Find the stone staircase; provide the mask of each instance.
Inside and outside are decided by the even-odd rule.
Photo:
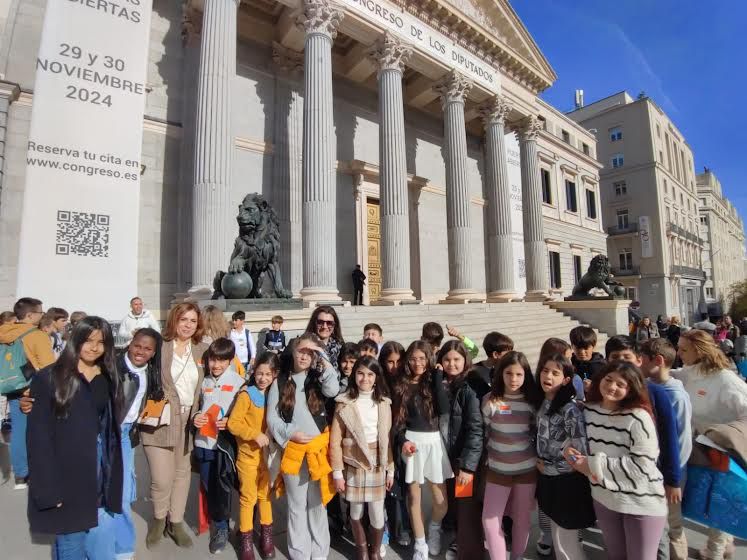
[[[516,349],[525,353],[533,368],[537,362],[541,345],[548,337],[557,337],[567,341],[569,331],[580,323],[540,303],[518,302],[495,304],[464,304],[381,306],[335,307],[342,325],[344,340],[356,342],[362,337],[363,326],[373,321],[382,327],[385,340],[397,340],[406,347],[420,336],[423,323],[433,321],[440,323],[446,331],[446,325],[458,328],[460,332],[473,340],[480,346],[485,335],[490,331],[497,330],[509,336],[514,340]],[[280,312],[285,321],[283,327],[288,336],[295,336],[305,329],[310,313],[309,309]],[[247,324],[255,334],[268,327],[272,313],[266,312],[247,313]],[[599,333],[597,350],[602,352],[608,336],[604,333]],[[485,358],[481,347],[478,359]]]

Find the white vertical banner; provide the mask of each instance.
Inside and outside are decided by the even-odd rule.
[[[639,235],[641,242],[641,258],[649,258],[653,256],[653,247],[651,239],[650,219],[649,216],[640,216],[638,221],[639,229]]]
[[[115,3],[87,0],[48,0],[37,63],[28,149],[20,244],[17,295],[40,298],[46,306],[57,306],[112,318],[119,316],[137,290],[138,256],[138,217],[143,121],[152,0],[122,0]]]
[[[526,276],[524,246],[523,229],[522,191],[519,142],[514,132],[505,133],[506,159],[509,183],[511,188],[511,214],[513,249],[514,267],[514,288],[517,293],[523,295],[526,291]]]

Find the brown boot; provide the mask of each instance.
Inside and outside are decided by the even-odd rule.
[[[273,526],[271,525],[260,525],[260,534],[261,538],[259,547],[260,555],[263,559],[270,559],[275,558],[275,549],[273,537]]]
[[[361,520],[355,520],[351,519],[351,530],[354,537],[356,548],[356,560],[368,560],[368,549],[366,532]]]
[[[253,539],[253,534],[251,530],[247,532],[239,532],[240,541],[239,560],[255,560],[254,548]]]
[[[169,522],[166,527],[166,533],[176,544],[179,548],[192,548],[193,542],[186,529],[186,524],[183,522]]]
[[[164,536],[166,527],[166,520],[164,519],[153,518],[148,524],[148,528],[146,538],[146,548],[150,550],[158,544]]]
[[[369,540],[368,538],[369,547],[368,560],[383,560],[380,554],[384,532],[384,528],[376,529],[372,527],[369,527]]]

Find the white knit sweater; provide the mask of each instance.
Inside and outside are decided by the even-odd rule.
[[[644,410],[638,409],[610,412],[595,404],[586,404],[584,411],[587,434],[590,451],[589,464],[592,475],[591,482],[592,497],[610,510],[625,514],[657,516],[666,515],[668,510],[665,497],[662,475],[656,466],[659,450],[655,424],[650,414]]]

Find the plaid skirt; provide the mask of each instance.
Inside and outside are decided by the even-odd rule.
[[[346,500],[350,502],[363,503],[381,501],[385,499],[386,491],[385,487],[386,479],[386,472],[384,467],[378,465],[378,443],[369,443],[370,454],[376,463],[372,470],[354,467],[346,464],[344,474],[345,483],[346,487],[344,496]]]

